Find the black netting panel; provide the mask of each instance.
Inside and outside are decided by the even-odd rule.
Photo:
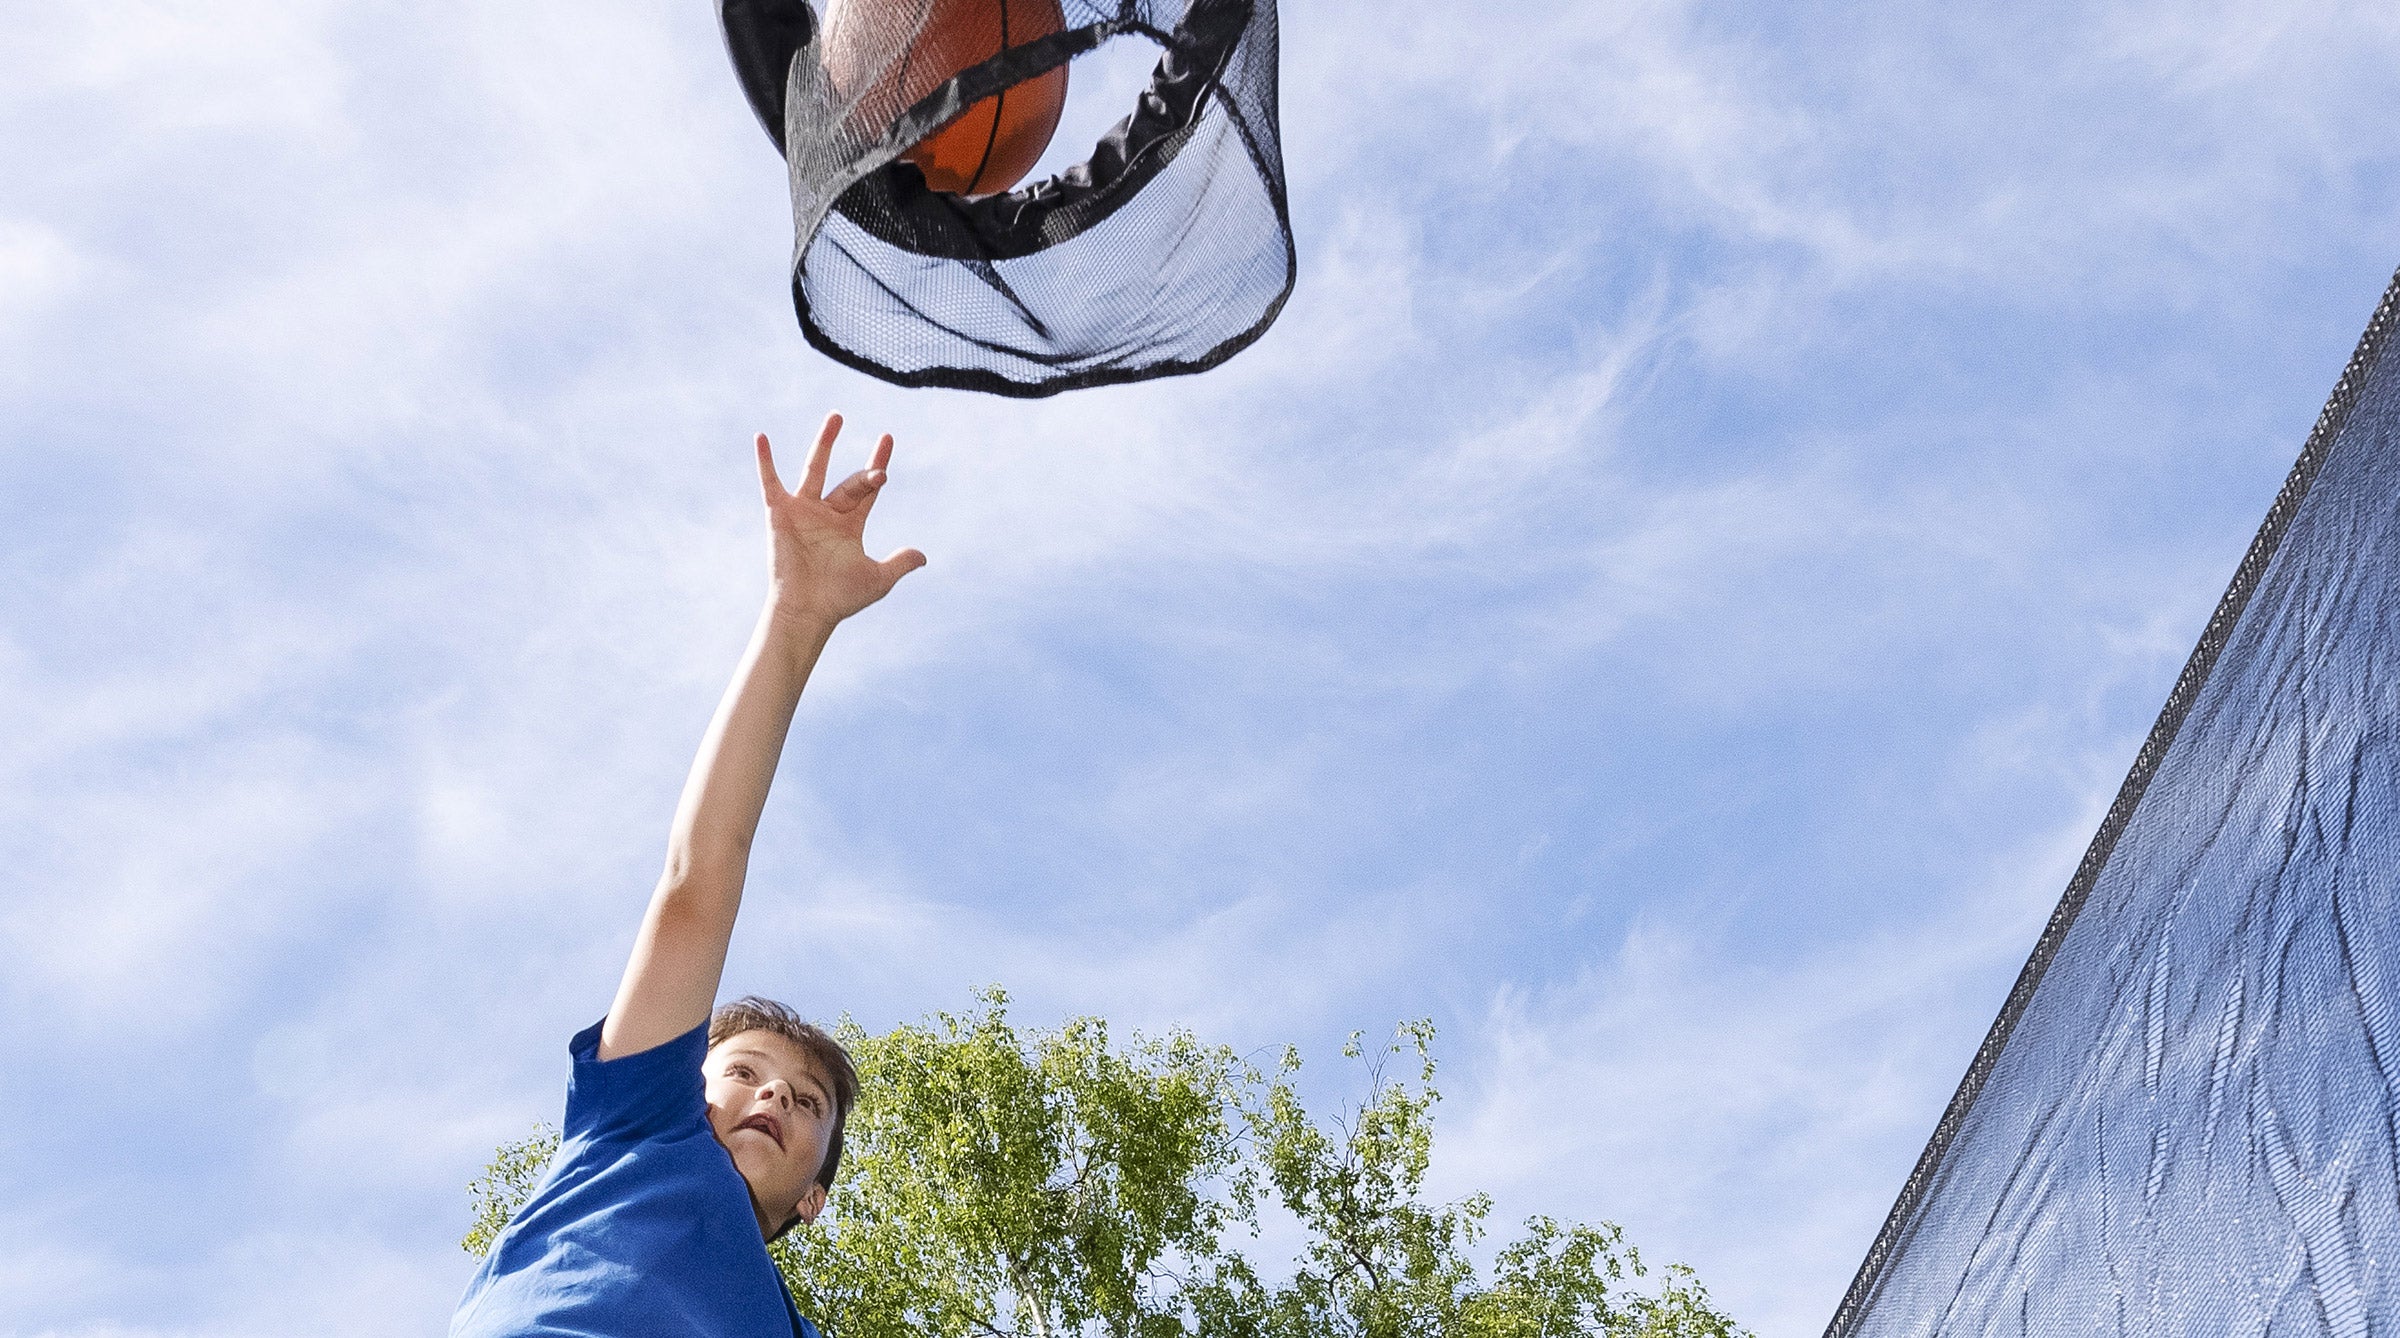
[[[804,0],[720,0],[727,45],[751,103],[786,157],[795,217],[794,299],[810,344],[847,365],[904,385],[962,388],[1022,396],[1206,370],[1256,340],[1280,311],[1296,275],[1277,122],[1277,24],[1273,0],[1060,0],[1062,26],[919,92],[908,65],[933,43],[925,28],[953,0],[832,0],[820,25]],[[935,191],[902,153],[985,98],[1026,83],[1111,40],[1152,43],[1160,57],[1147,91],[1079,166],[1001,194],[973,198]]]
[[[2069,889],[1829,1329],[1830,1338],[1903,1335],[2335,1335],[2352,1338],[2400,1333],[2400,689],[2400,359],[2384,353],[2400,290],[2397,276]]]

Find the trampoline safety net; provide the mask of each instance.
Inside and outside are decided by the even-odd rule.
[[[830,0],[821,23],[806,0],[719,0],[727,46],[748,100],[786,159],[794,218],[793,300],[810,345],[848,366],[896,383],[1029,396],[1209,369],[1247,346],[1272,323],[1290,292],[1296,272],[1277,119],[1277,30],[1274,0],[1026,0],[977,5],[961,0]],[[973,197],[934,190],[903,152],[964,114],[998,117],[979,103],[1036,81],[1107,41],[1149,42],[1160,54],[1146,89],[1080,165],[1003,193]],[[994,19],[990,56],[937,83],[927,64],[962,48],[961,26]]]
[[[1916,1335],[2336,1335],[2400,1335],[2400,1145],[2400,657],[2400,357],[2386,356],[2400,283],[2397,275],[2004,1007],[1832,1322],[1828,1338]]]

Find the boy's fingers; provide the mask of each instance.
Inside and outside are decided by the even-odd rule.
[[[774,465],[770,441],[766,434],[760,433],[755,436],[755,447],[760,478],[767,500],[772,503],[788,496],[781,484]]]
[[[927,559],[922,552],[913,548],[907,548],[897,551],[876,564],[884,577],[884,585],[887,592],[905,576],[926,565]]]
[[[870,503],[884,481],[885,476],[878,470],[868,470],[852,474],[823,499],[830,508],[838,512],[848,512]]]
[[[888,478],[887,467],[892,450],[893,438],[886,433],[879,441],[869,472],[876,477],[876,486],[857,507],[856,516],[860,524],[864,525],[881,493],[881,486]]]
[[[837,413],[827,415],[811,451],[798,495],[814,500],[822,497],[832,446],[842,426],[841,416]]]

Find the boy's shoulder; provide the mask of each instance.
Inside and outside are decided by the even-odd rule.
[[[603,1060],[598,1053],[604,1020],[579,1031],[569,1040],[570,1069],[562,1133],[565,1139],[620,1143],[707,1133],[705,1083],[702,1070],[707,1051],[707,1028],[705,1024],[649,1049]]]
[[[452,1338],[603,1332],[755,1338],[816,1337],[793,1307],[757,1227],[747,1185],[709,1129],[700,1066],[705,1054],[705,1028],[636,1054],[599,1060],[597,1024],[569,1042],[573,1061],[560,1149],[540,1184],[503,1233],[478,1272],[452,1324]]]

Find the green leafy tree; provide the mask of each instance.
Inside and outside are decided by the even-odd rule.
[[[997,988],[972,1011],[871,1034],[845,1022],[840,1032],[859,1067],[863,1097],[849,1124],[841,1180],[819,1225],[789,1234],[773,1249],[800,1305],[835,1338],[1682,1338],[1736,1338],[1742,1331],[1715,1309],[1690,1270],[1670,1265],[1653,1287],[1619,1227],[1528,1219],[1520,1235],[1492,1252],[1488,1276],[1475,1260],[1493,1207],[1483,1194],[1440,1205],[1423,1199],[1437,1093],[1430,1023],[1404,1025],[1392,1045],[1371,1055],[1355,1036],[1344,1053],[1366,1069],[1367,1096],[1329,1122],[1310,1117],[1296,1093],[1299,1057],[1289,1050],[1272,1076],[1182,1032],[1117,1046],[1097,1018],[1019,1033]],[[532,1190],[558,1139],[546,1130],[503,1148],[471,1188],[477,1220],[464,1245],[481,1255]],[[1267,1203],[1287,1211],[1305,1233],[1303,1252],[1266,1280],[1248,1253]],[[1395,1082],[1385,1072],[1392,1057],[1413,1059],[1415,1079]]]
[[[1184,1334],[1190,1281],[1214,1277],[1230,1227],[1250,1220],[1249,1178],[1235,1121],[1247,1072],[1229,1049],[1203,1046],[1185,1032],[1113,1049],[1105,1023],[1087,1018],[1021,1036],[1007,1021],[1005,995],[993,989],[977,1011],[872,1035],[845,1024],[840,1036],[856,1060],[865,1097],[849,1123],[842,1181],[822,1230],[792,1233],[778,1247],[802,1308],[842,1338],[919,1338],[923,1335],[1050,1338],[1094,1332],[1125,1338]]]
[[[513,1214],[531,1197],[559,1144],[560,1134],[556,1128],[542,1123],[528,1138],[501,1146],[482,1174],[469,1187],[474,1223],[461,1243],[464,1249],[479,1258],[489,1253]]]
[[[1528,1219],[1521,1237],[1499,1249],[1487,1283],[1471,1248],[1487,1235],[1492,1201],[1480,1192],[1449,1204],[1429,1204],[1421,1194],[1432,1151],[1432,1114],[1437,1101],[1430,1021],[1404,1024],[1391,1046],[1371,1057],[1355,1034],[1344,1055],[1368,1068],[1368,1093],[1355,1110],[1321,1124],[1304,1111],[1291,1081],[1301,1061],[1288,1049],[1279,1073],[1247,1115],[1259,1160],[1278,1200],[1306,1229],[1308,1242],[1289,1283],[1261,1297],[1264,1338],[1577,1338],[1733,1338],[1742,1331],[1714,1308],[1689,1268],[1670,1266],[1655,1291],[1639,1291],[1623,1285],[1646,1274],[1637,1252],[1615,1224],[1563,1226],[1547,1216]],[[1391,1080],[1386,1063],[1393,1057],[1414,1058],[1415,1082]]]

